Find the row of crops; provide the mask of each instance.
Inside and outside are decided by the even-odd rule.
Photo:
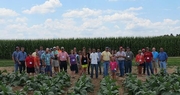
[[[163,36],[165,37],[122,37],[114,38],[116,37],[108,38],[81,38],[73,39],[75,38],[65,39],[51,39],[41,40],[43,39],[35,40],[0,40],[0,59],[10,59],[11,57],[11,55],[15,48],[15,46],[21,46],[25,47],[27,52],[31,52],[33,51],[40,46],[47,47],[60,46],[64,46],[66,50],[67,51],[71,51],[69,50],[76,46],[79,51],[80,49],[81,51],[82,47],[91,48],[99,48],[104,51],[104,47],[108,46],[112,49],[118,49],[119,46],[127,47],[128,45],[134,53],[137,53],[138,49],[142,49],[144,47],[155,47],[159,49],[161,47],[163,47],[167,52],[169,56],[179,56],[180,54],[180,36],[175,36],[177,37],[171,36],[167,36],[169,37]]]
[[[91,81],[91,78],[84,75],[80,77],[73,87],[70,88],[71,84],[72,85],[70,81],[70,77],[67,73],[63,72],[59,73],[54,77],[50,77],[45,75],[40,74],[34,77],[30,77],[26,74],[25,73],[21,74],[15,73],[8,73],[5,71],[0,71],[0,95],[88,95],[88,93],[90,93],[94,91],[94,86]],[[118,92],[119,86],[116,85],[116,81],[113,80],[109,77],[104,77],[100,83],[101,85],[98,95],[119,95],[119,90]],[[15,88],[17,87],[21,87],[21,89],[19,90],[14,90],[11,88]]]
[[[130,73],[123,83],[124,90],[127,95],[180,95],[180,68],[178,67],[176,71],[172,74],[165,74],[163,70],[158,74],[153,76],[148,77],[145,82],[142,82],[142,81],[138,79],[136,75],[131,75]]]

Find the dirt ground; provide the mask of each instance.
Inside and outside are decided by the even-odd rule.
[[[97,80],[94,75],[94,79],[93,77],[92,82],[94,86],[94,92],[88,94],[91,95],[97,95],[98,92],[100,87],[100,82],[103,77],[103,75],[99,75],[98,79]],[[116,80],[117,78],[117,83],[120,87],[119,91],[120,93],[120,95],[123,95],[124,91],[123,86],[122,88],[122,83],[125,79],[127,77],[118,77],[117,75]],[[75,79],[71,79],[72,86],[69,88],[65,89],[65,91],[69,91],[67,90],[74,86],[75,82],[77,81],[80,76],[81,75],[77,74]],[[2,70],[6,70],[10,73],[11,72],[13,72],[13,67],[0,67],[1,72]],[[171,66],[173,67],[168,67],[168,70],[167,68],[168,73],[173,73],[175,71],[176,67],[174,66],[175,67]],[[142,75],[144,76],[138,77],[140,80],[145,81],[146,79],[146,75]],[[132,70],[132,71],[135,75],[137,71],[137,67],[134,66]],[[19,90],[23,87],[18,87],[20,86],[13,88],[13,90]],[[69,70],[68,72],[70,74],[71,74]],[[33,93],[29,92],[32,93],[28,95],[30,95]]]

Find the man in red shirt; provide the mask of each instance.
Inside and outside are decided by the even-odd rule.
[[[32,73],[33,77],[35,72],[34,67],[35,64],[34,63],[34,58],[33,58],[31,53],[29,53],[29,54],[25,61],[26,62],[27,72],[30,77],[30,73]]]
[[[152,61],[153,57],[152,52],[150,52],[148,47],[146,47],[146,52],[144,53],[145,63],[147,71],[148,77],[150,75],[149,70],[150,68],[151,74],[155,74],[153,72],[152,65]]]

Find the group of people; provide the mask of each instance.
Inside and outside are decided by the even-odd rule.
[[[70,66],[71,74],[72,78],[75,78],[75,74],[77,73],[82,74],[86,74],[86,70],[92,79],[95,72],[95,77],[98,78],[99,73],[102,74],[102,70],[101,68],[103,64],[103,77],[108,76],[109,74],[109,69],[111,70],[111,74],[113,79],[115,79],[116,73],[119,69],[119,77],[123,77],[126,73],[131,73],[132,71],[132,62],[134,58],[134,55],[128,46],[127,48],[119,47],[119,51],[114,50],[110,50],[109,46],[104,48],[106,49],[102,52],[98,49],[93,48],[93,49],[89,48],[87,53],[85,46],[81,49],[83,50],[77,51],[75,46],[68,54],[65,50],[64,47],[59,48],[59,46],[58,46],[51,48],[46,48],[44,51],[42,46],[40,46],[39,50],[37,49],[36,48],[34,53],[29,52],[28,54],[24,51],[25,49],[26,48],[22,47],[21,48],[17,46],[15,51],[13,52],[12,57],[12,58],[14,62],[14,71],[18,73],[18,67],[20,72],[20,73],[25,72],[25,68],[29,76],[31,72],[34,76],[34,73],[42,73],[47,74],[51,77],[53,73],[56,74],[59,72],[60,67],[60,71],[64,71],[67,72],[68,66]],[[152,53],[148,47],[144,48],[146,49],[139,50],[137,55],[135,57],[135,62],[138,68],[138,75],[145,74],[147,71],[147,75],[153,74],[158,72],[157,71],[158,65],[166,71],[166,66],[168,57],[166,52],[163,51],[163,48],[160,48],[160,52],[159,53],[154,49],[156,48],[152,48]],[[52,72],[52,68],[53,66],[53,71],[55,72]],[[143,72],[142,70],[143,67]]]

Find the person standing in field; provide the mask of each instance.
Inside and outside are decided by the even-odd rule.
[[[45,54],[44,52],[41,56],[42,62],[43,64],[41,65],[45,67],[45,73],[49,75],[50,77],[51,75],[52,70],[51,61],[51,56],[49,48],[46,48]]]
[[[90,56],[90,55],[92,52],[91,48],[89,48],[88,53],[87,52],[89,62],[88,63],[88,74],[90,74],[91,61]]]
[[[43,46],[40,46],[39,49],[38,53],[40,60],[40,71],[42,66],[42,62],[41,55],[46,52],[43,50]],[[41,74],[41,71],[40,72]]]
[[[140,50],[139,50],[137,55],[136,56],[135,62],[136,62],[138,72],[138,76],[142,76],[142,69],[144,62],[144,55],[140,54],[143,52]]]
[[[27,53],[23,50],[26,48],[22,47],[21,46],[21,51],[18,53],[17,58],[19,65],[19,69],[21,74],[23,70],[24,73],[25,71],[25,60],[27,56]]]
[[[60,70],[62,73],[63,69],[66,73],[67,71],[67,62],[69,57],[68,53],[64,50],[64,47],[61,47],[61,51],[58,55],[59,60],[58,58],[59,62],[60,60]]]
[[[115,55],[114,58],[113,56],[110,62],[110,68],[112,75],[112,79],[116,79],[116,74],[118,67],[118,65],[115,59],[116,59]]]
[[[155,74],[153,72],[152,65],[152,61],[153,57],[152,52],[149,51],[149,47],[146,47],[146,52],[144,53],[145,63],[147,71],[148,76],[150,76],[150,74],[149,69],[151,72],[151,74]]]
[[[143,73],[145,76],[146,72],[146,67],[145,62],[144,60],[143,67]],[[144,47],[142,50],[142,53],[140,54],[144,55],[145,51]]]
[[[152,49],[153,58],[152,63],[153,70],[155,74],[157,74],[158,62],[158,53],[155,48],[154,46]]]
[[[30,54],[29,52],[28,56],[25,61],[26,62],[27,72],[30,77],[31,72],[34,77],[35,70],[34,65],[35,65],[34,63],[34,59],[31,52]]]
[[[118,64],[120,73],[119,77],[123,77],[124,75],[124,68],[125,64],[124,66],[126,55],[127,54],[123,51],[123,47],[120,47],[118,52],[116,54],[116,58],[118,58]]]
[[[39,54],[37,52],[35,57],[34,55],[34,64],[35,72],[36,74],[40,73],[40,61]]]
[[[125,73],[131,73],[132,71],[132,60],[134,59],[134,55],[132,51],[131,52],[129,47],[125,48],[127,49],[126,52],[126,56],[125,60],[126,58],[125,65]]]
[[[110,62],[110,60],[112,56],[110,52],[109,51],[109,47],[107,47],[106,46],[105,51],[104,50],[101,54],[101,60],[103,63],[103,70],[104,74],[103,77],[109,76],[108,75],[108,70]]]
[[[158,62],[160,66],[160,69],[163,69],[165,73],[167,73],[166,69],[168,56],[166,52],[165,53],[163,48],[160,48],[160,51],[158,55]]]
[[[77,69],[77,62],[76,55],[75,55],[73,50],[71,50],[70,53],[69,57],[69,61],[70,65],[71,73],[72,78],[75,78],[75,74]]]
[[[57,47],[53,47],[53,49],[52,53],[53,57],[52,61],[54,69],[55,74],[57,74],[59,71],[59,63],[58,59],[57,55],[58,57],[58,52],[56,48]]]
[[[75,73],[78,74],[79,70],[80,62],[80,58],[78,54],[76,53],[78,52],[74,52],[75,56],[76,54],[76,59],[77,67]]]
[[[94,75],[93,71],[94,73],[94,67],[95,69],[96,78],[98,78],[98,61],[99,57],[98,54],[97,54],[95,49],[93,47],[92,51],[93,51],[90,55],[91,62],[90,60],[91,64],[91,78],[93,78],[93,73]]]
[[[87,55],[86,52],[85,53],[83,50],[82,55],[80,58],[81,61],[80,62],[81,68],[82,66],[82,71],[80,75],[85,74],[86,74],[86,69],[88,66],[88,64],[89,60]]]
[[[97,49],[97,53],[99,58],[98,59],[98,69],[100,72],[100,76],[102,74],[101,65],[101,61],[100,57],[101,59],[101,54],[100,49]]]
[[[12,55],[12,59],[14,63],[14,72],[18,72],[18,63],[19,65],[17,58],[19,52],[19,48],[20,47],[16,46],[16,50],[14,51]]]

